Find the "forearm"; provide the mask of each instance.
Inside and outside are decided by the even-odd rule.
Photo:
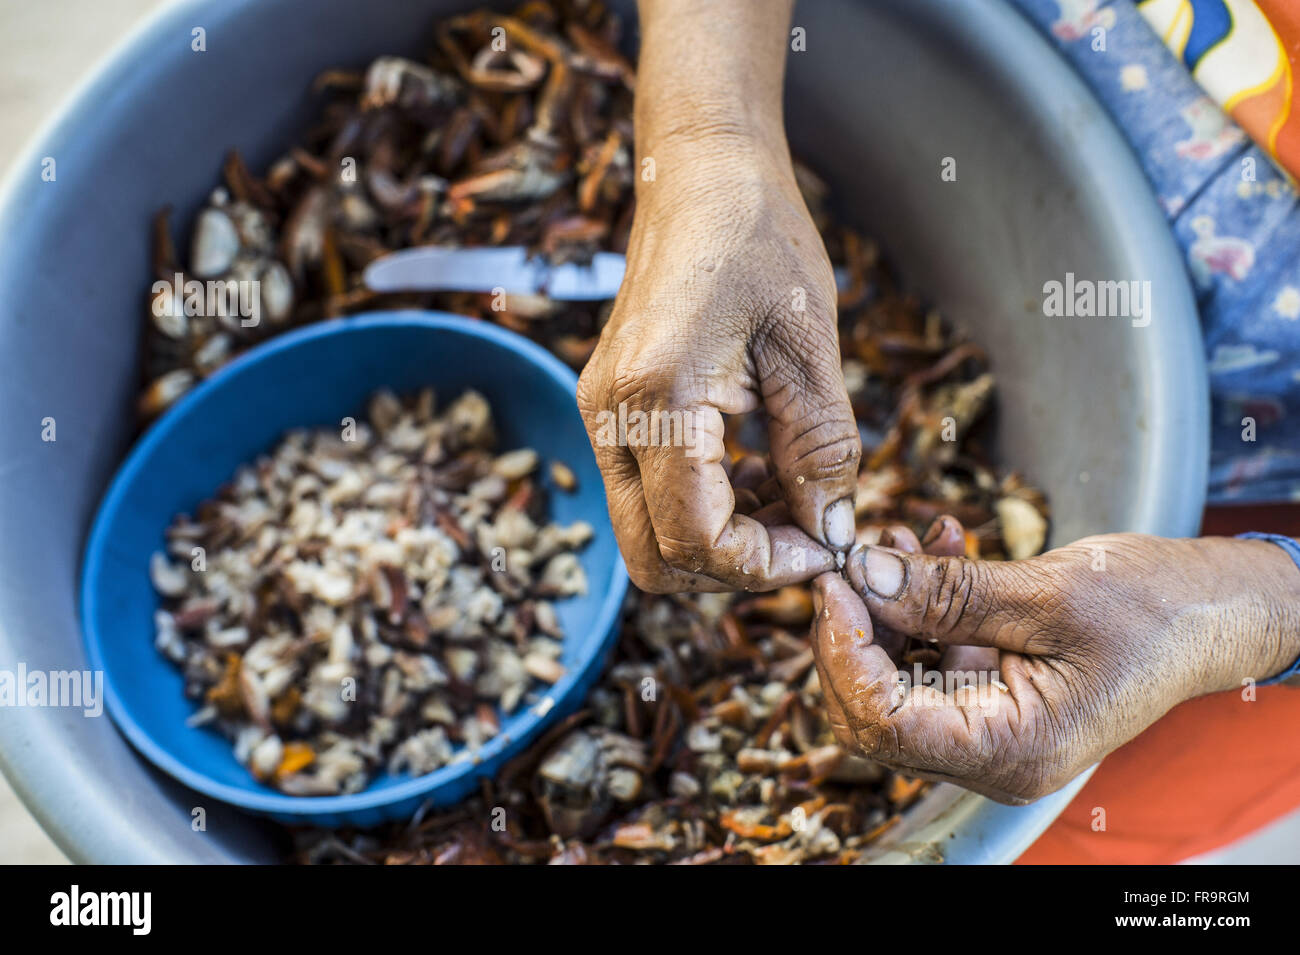
[[[733,169],[743,176],[756,169],[791,177],[791,162],[785,138],[782,109],[782,87],[793,0],[639,0],[642,39],[635,113],[635,129],[639,155],[655,160],[656,177],[638,179],[638,203],[652,203],[672,197],[677,202],[706,198]]]
[[[1239,688],[1245,678],[1265,679],[1283,671],[1300,656],[1300,570],[1283,549],[1268,541],[1225,538],[1205,538],[1187,543],[1196,548],[1205,593],[1209,598],[1206,607],[1209,622],[1204,632],[1216,664],[1205,691]]]

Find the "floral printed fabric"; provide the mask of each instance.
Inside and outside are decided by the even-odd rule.
[[[1300,4],[1293,0],[1106,0],[1012,0],[1053,39],[1102,100],[1134,146],[1183,249],[1196,290],[1204,332],[1212,401],[1210,498],[1216,502],[1300,500],[1300,205],[1286,168],[1300,176],[1300,119],[1292,111],[1292,75],[1300,76]]]
[[[1300,11],[1293,7],[1295,0],[1140,0],[1137,9],[1191,73],[1193,77],[1258,144],[1266,148],[1282,166],[1294,174],[1300,167],[1300,116],[1293,103],[1294,74],[1300,54]]]

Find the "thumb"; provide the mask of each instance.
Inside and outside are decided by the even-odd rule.
[[[850,582],[866,604],[874,620],[907,634],[943,643],[993,647],[1021,653],[1042,654],[1050,648],[1043,628],[1035,625],[1041,615],[1045,590],[1039,575],[1031,570],[1034,560],[1011,562],[970,560],[963,557],[936,557],[872,545],[856,548],[848,558],[846,568]]]
[[[756,355],[765,407],[770,417],[769,434],[772,462],[794,521],[809,535],[833,550],[847,550],[855,539],[854,501],[861,447],[857,423],[844,386],[835,321],[802,320],[782,322]],[[818,331],[810,334],[810,324]]]

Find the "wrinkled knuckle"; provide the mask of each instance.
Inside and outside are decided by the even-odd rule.
[[[607,398],[611,412],[625,406],[629,414],[635,411],[674,410],[688,407],[694,403],[694,399],[701,386],[699,379],[691,364],[674,355],[647,355],[639,356],[635,363],[622,366],[613,377]]]
[[[942,635],[953,632],[959,625],[978,626],[990,611],[982,591],[982,573],[977,563],[963,558],[948,558],[937,561],[933,586],[925,589],[921,598],[920,617],[929,623],[935,634]]]
[[[792,458],[789,467],[802,477],[814,481],[856,476],[862,453],[860,438],[856,427],[851,423],[835,418],[813,423],[790,443]]]
[[[709,549],[707,542],[697,538],[674,537],[670,538],[660,537],[658,541],[661,556],[668,565],[676,569],[691,572],[703,571]]]
[[[655,385],[652,375],[639,365],[625,365],[617,370],[612,377],[609,387],[602,396],[609,405],[603,410],[612,410],[621,405],[645,405],[648,395],[653,392]]]

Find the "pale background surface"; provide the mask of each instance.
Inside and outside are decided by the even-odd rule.
[[[0,155],[6,165],[68,94],[142,17],[166,0],[42,0],[38,3],[0,0]],[[0,775],[0,864],[67,861],[27,812],[4,779]],[[1228,850],[1193,860],[1199,862],[1294,863],[1300,860],[1300,813],[1285,819]]]

